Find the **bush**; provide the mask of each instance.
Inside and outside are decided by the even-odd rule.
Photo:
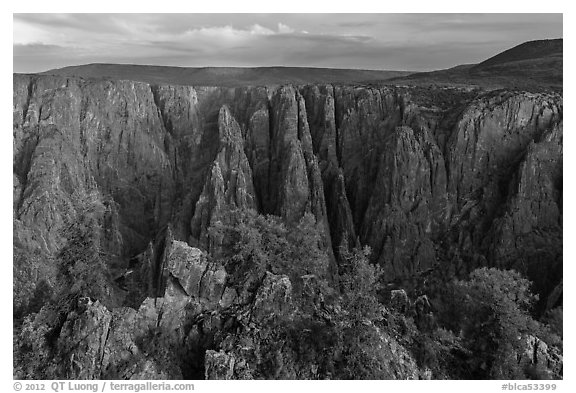
[[[473,376],[479,378],[514,379],[525,378],[523,371],[519,366],[516,357],[525,350],[525,336],[538,331],[538,323],[531,318],[529,311],[538,297],[531,294],[529,281],[523,278],[516,271],[504,271],[492,268],[481,268],[472,272],[468,281],[457,281],[454,285],[454,293],[456,297],[453,302],[465,345],[475,355],[471,361]]]
[[[210,237],[214,239],[222,239],[218,243],[222,244],[215,256],[223,259],[227,270],[238,284],[244,283],[247,274],[261,277],[267,271],[277,274],[285,274],[289,276],[295,287],[301,289],[301,277],[307,275],[315,275],[321,279],[326,278],[329,260],[328,255],[321,245],[321,238],[313,216],[307,213],[296,226],[286,226],[279,217],[260,215],[253,210],[235,210],[230,212],[226,223],[220,221],[215,223],[209,230]]]
[[[350,317],[358,323],[366,319],[371,320],[381,317],[381,307],[377,299],[377,294],[379,287],[379,282],[382,275],[382,271],[378,266],[370,264],[369,259],[371,251],[369,247],[348,251],[345,247],[341,247],[340,251],[341,261],[341,267],[340,286],[343,302],[342,307],[350,313]]]
[[[388,379],[393,378],[393,374],[389,367],[389,363],[394,355],[390,353],[381,330],[378,326],[384,319],[384,307],[378,302],[377,295],[380,285],[382,270],[376,265],[371,264],[369,260],[371,249],[366,247],[349,251],[345,245],[340,248],[340,275],[341,305],[342,311],[339,315],[335,332],[339,340],[339,352],[343,353],[337,368],[337,377],[343,379]]]
[[[233,211],[227,223],[219,222],[210,229],[210,234],[222,247],[219,252],[234,283],[244,289],[250,277],[263,275],[265,271],[288,275],[293,285],[294,312],[289,315],[282,315],[272,323],[260,327],[259,337],[268,337],[259,349],[264,356],[272,356],[266,361],[277,366],[264,367],[261,371],[265,376],[270,370],[282,368],[275,360],[280,349],[276,347],[281,344],[283,361],[293,359],[297,362],[289,366],[306,373],[312,363],[317,366],[318,377],[350,379],[385,379],[393,377],[390,364],[393,355],[388,347],[386,336],[377,325],[383,321],[383,308],[376,299],[381,273],[379,268],[369,263],[370,248],[350,250],[343,246],[341,252],[339,288],[331,287],[334,282],[328,279],[329,256],[322,244],[321,236],[312,215],[307,214],[295,226],[286,226],[278,217],[258,215],[255,211]]]

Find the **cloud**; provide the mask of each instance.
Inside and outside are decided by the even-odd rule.
[[[375,26],[379,23],[375,21],[354,21],[352,22],[344,22],[338,23],[338,26],[342,27],[363,28]]]
[[[374,69],[403,69],[422,70],[444,68],[459,64],[477,62],[502,50],[532,39],[562,37],[562,15],[517,14],[234,14],[14,14],[14,66],[16,71],[41,71],[58,66],[91,62],[114,62],[184,66],[260,66],[277,65],[343,67]]]
[[[239,29],[230,25],[222,26],[214,26],[189,29],[182,35],[172,35],[171,38],[175,40],[195,38],[217,40],[212,43],[217,44],[223,40],[246,40],[251,38],[254,36],[265,36],[277,34],[277,32],[258,24],[254,24],[247,29]]]
[[[258,24],[254,24],[245,29],[241,28],[236,28],[231,25],[222,26],[200,27],[202,28],[189,29],[185,32],[185,36],[190,37],[208,37],[212,39],[248,39],[254,36],[289,35],[297,32],[294,29],[287,25],[280,23],[278,23],[276,31]],[[178,38],[177,36],[172,38]]]
[[[21,56],[38,55],[53,54],[57,52],[62,52],[68,49],[62,46],[39,43],[31,43],[27,44],[13,44],[13,52],[14,56]]]
[[[276,33],[272,30],[264,27],[258,24],[255,24],[251,27],[250,32],[251,34],[258,35],[271,35]]]
[[[278,23],[278,32],[282,34],[290,34],[295,32],[295,30],[289,26],[282,23]]]
[[[336,44],[341,43],[356,44],[369,42],[374,40],[373,37],[365,35],[351,35],[343,34],[345,35],[331,34],[313,34],[306,32],[301,32],[299,33],[293,33],[289,35],[284,34],[277,36],[271,39],[278,40],[297,40],[303,43],[310,43],[312,42],[320,44]]]

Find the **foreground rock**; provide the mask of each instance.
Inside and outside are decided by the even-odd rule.
[[[295,347],[289,336],[278,335],[279,330],[273,327],[293,319],[297,310],[290,278],[265,272],[251,300],[236,296],[234,288],[226,287],[226,272],[208,263],[204,253],[173,239],[167,248],[165,293],[162,297],[145,299],[137,310],[127,307],[110,310],[97,301],[82,297],[70,312],[60,315],[54,308],[46,307],[27,318],[16,341],[15,354],[15,377],[19,379],[44,378],[85,379],[173,379],[192,378],[223,379],[312,379],[338,377],[325,369],[327,358],[320,353],[308,353],[310,361],[302,362],[300,358],[307,349]],[[381,365],[389,379],[417,379],[420,374],[418,367],[407,351],[391,337],[374,326],[379,335],[382,349],[389,363]]]

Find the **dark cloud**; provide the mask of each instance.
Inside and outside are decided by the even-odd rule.
[[[14,20],[43,28],[57,30],[63,30],[68,29],[94,32],[98,34],[108,34],[123,31],[123,29],[113,15],[101,14],[14,14]]]
[[[29,44],[13,44],[13,50],[14,56],[25,56],[47,54],[54,54],[58,52],[62,52],[66,50],[66,48],[62,46],[56,45],[50,45],[39,43],[31,43]]]
[[[189,45],[184,44],[184,45],[169,41],[150,41],[137,44],[142,47],[147,47],[151,49],[157,50],[161,50],[172,51],[176,53],[183,53],[192,54],[196,55],[204,53],[204,51],[200,49],[192,47]]]
[[[374,21],[357,21],[355,22],[346,22],[338,23],[337,25],[341,27],[355,27],[353,28],[362,27],[370,27],[374,26],[378,24],[378,22]]]
[[[353,44],[369,42],[373,40],[373,37],[362,35],[342,35],[320,34],[313,34],[293,33],[291,34],[280,34],[267,37],[267,39],[277,41],[297,41],[304,44],[306,43],[325,44]]]

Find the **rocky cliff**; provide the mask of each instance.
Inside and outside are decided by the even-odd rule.
[[[176,374],[158,368],[155,358],[172,356],[134,342],[145,333],[170,323],[169,348],[184,348],[192,342],[204,348],[225,321],[201,312],[250,303],[253,315],[268,297],[290,305],[290,279],[269,274],[262,280],[254,298],[241,300],[226,284],[226,270],[209,261],[198,262],[206,252],[217,254],[222,241],[208,230],[216,222],[226,222],[229,210],[248,209],[280,217],[288,226],[311,214],[329,256],[332,275],[341,270],[340,245],[368,245],[372,248],[371,260],[383,268],[386,281],[413,290],[422,277],[432,272],[450,278],[484,265],[518,269],[534,281],[543,302],[562,279],[562,97],[556,94],[435,88],[318,85],[226,88],[158,85],[127,81],[99,81],[50,76],[15,75],[13,99],[14,290],[15,308],[19,316],[39,310],[43,291],[49,290],[56,280],[55,258],[64,241],[61,233],[78,212],[77,200],[88,196],[102,202],[101,248],[112,274],[124,274],[130,268],[139,291],[131,297],[117,296],[118,305],[135,307],[111,310],[88,299],[83,313],[69,316],[61,328],[56,349],[67,361],[53,366],[69,377],[182,377],[196,373],[180,366]],[[271,377],[249,360],[239,349],[232,336],[217,351],[206,352],[207,377]],[[98,332],[86,348],[68,348],[67,344],[92,328]],[[315,371],[284,367],[278,377],[315,377]],[[70,353],[96,360],[90,369],[75,370]],[[199,332],[184,323],[201,315],[210,334]],[[392,377],[416,376],[413,366],[389,372]],[[278,352],[285,365],[295,353]],[[385,336],[381,339],[396,353],[400,350]],[[130,356],[132,369],[107,365],[125,363]],[[251,333],[245,339],[266,340]]]

